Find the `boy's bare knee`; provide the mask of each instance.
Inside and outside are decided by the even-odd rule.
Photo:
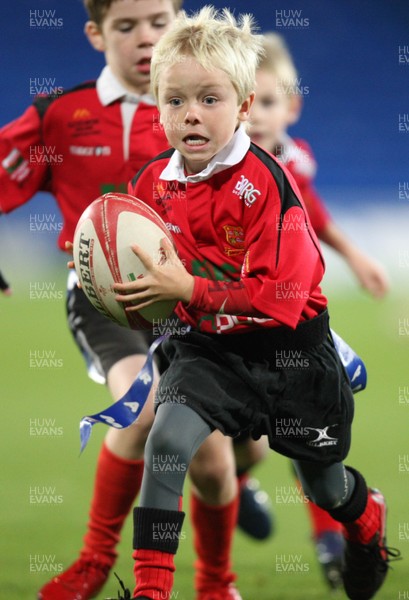
[[[238,443],[234,443],[233,447],[237,466],[240,469],[247,470],[261,462],[266,456],[269,450],[268,442],[267,438],[264,436],[257,441],[250,438]]]
[[[237,489],[234,457],[232,447],[231,439],[227,438],[217,431],[212,434],[202,445],[191,462],[189,472],[192,483],[197,492],[203,500],[212,503],[224,503],[230,501]]]

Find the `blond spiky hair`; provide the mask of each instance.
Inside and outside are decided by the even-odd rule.
[[[268,32],[263,37],[263,47],[264,53],[259,65],[259,70],[265,70],[273,74],[277,80],[277,84],[285,94],[290,96],[297,93],[297,79],[298,75],[290,52],[283,37],[275,32]]]
[[[163,69],[181,62],[187,57],[193,58],[206,70],[220,69],[227,73],[238,95],[238,103],[241,104],[255,88],[255,75],[258,63],[263,53],[262,42],[262,36],[254,34],[255,25],[252,15],[246,14],[240,16],[238,22],[228,8],[218,12],[213,6],[206,6],[190,17],[183,10],[173,23],[171,29],[165,33],[154,48],[151,66],[151,82],[153,95],[158,99],[159,78]]]

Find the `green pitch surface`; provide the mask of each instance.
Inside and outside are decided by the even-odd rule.
[[[110,404],[105,388],[88,381],[80,356],[66,328],[64,308],[65,277],[63,273],[15,285],[14,297],[0,299],[2,420],[1,537],[0,597],[9,600],[32,600],[43,583],[69,565],[77,555],[86,523],[96,458],[105,431],[102,425],[95,426],[87,451],[79,458],[78,425],[81,417]],[[353,447],[347,461],[364,473],[370,485],[377,486],[386,494],[389,508],[389,545],[401,549],[404,559],[394,564],[384,587],[377,597],[382,600],[409,598],[409,450],[408,442],[409,398],[408,344],[409,340],[409,309],[406,301],[392,294],[386,301],[376,302],[357,292],[353,297],[343,297],[337,292],[331,300],[332,326],[365,358],[369,375],[368,389],[356,396],[356,413],[353,430]],[[324,600],[331,597],[323,582],[315,558],[305,507],[297,495],[288,460],[272,453],[254,472],[271,497],[277,525],[274,537],[265,543],[254,542],[238,531],[234,547],[234,565],[238,575],[238,585],[244,600]],[[173,599],[193,600],[193,553],[191,528],[187,517],[178,558]],[[131,524],[129,519],[124,531],[116,571],[132,589]],[[117,597],[117,585],[113,575],[99,598]]]

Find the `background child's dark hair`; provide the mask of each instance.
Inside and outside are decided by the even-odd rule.
[[[90,20],[94,22],[100,27],[111,5],[115,2],[121,0],[84,0],[84,6],[88,14]],[[183,0],[172,0],[173,7],[176,13],[182,8]]]

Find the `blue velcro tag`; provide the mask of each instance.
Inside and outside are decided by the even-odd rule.
[[[331,333],[334,343],[336,349],[343,365],[344,366],[350,381],[352,392],[355,393],[364,389],[365,389],[367,382],[367,373],[365,365],[363,361],[343,339],[331,329]]]
[[[167,338],[169,337],[170,333],[166,333],[155,340],[151,345],[148,351],[145,363],[129,390],[122,398],[104,410],[93,415],[83,417],[80,423],[80,432],[81,448],[80,453],[84,450],[90,437],[93,425],[99,422],[120,429],[130,426],[139,416],[145,404],[152,386],[153,380],[153,355],[158,346]]]

